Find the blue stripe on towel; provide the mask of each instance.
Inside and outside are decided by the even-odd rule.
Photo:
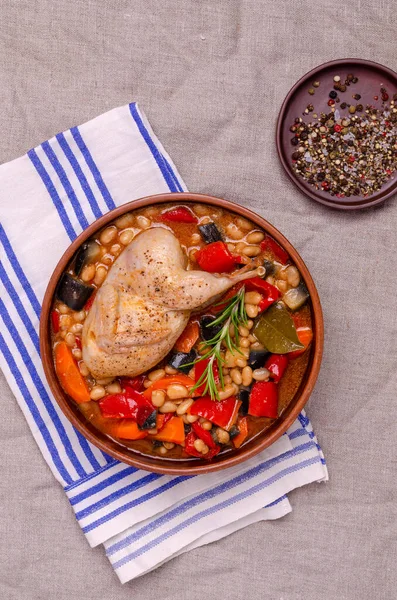
[[[14,271],[32,306],[34,311],[39,319],[40,318],[41,308],[40,304],[37,299],[31,286],[25,275],[21,266],[12,248],[4,229],[0,223],[0,240],[4,248],[9,261]]]
[[[90,170],[107,206],[109,210],[113,209],[116,206],[110,193],[93,158],[83,139],[78,127],[72,127],[70,131],[86,162]]]
[[[160,544],[164,541],[175,535],[184,529],[206,517],[214,514],[240,501],[248,498],[258,492],[278,481],[287,475],[307,467],[320,461],[320,457],[316,456],[286,468],[268,478],[230,498],[229,498],[198,513],[189,518],[185,521],[181,522],[173,528],[165,532],[156,538],[152,539],[142,547],[113,563],[113,568],[117,569],[123,566],[132,560],[137,558]]]
[[[142,120],[138,111],[135,103],[131,103],[129,106],[131,114],[141,134],[152,154],[171,192],[177,192],[178,188],[172,175],[169,170],[170,167],[164,161],[164,159],[157,147],[151,138],[149,133]]]
[[[61,183],[67,195],[82,229],[87,228],[89,224],[84,214],[81,206],[72,187],[65,171],[62,165],[58,159],[54,151],[51,147],[48,141],[41,144],[42,148],[58,176]]]
[[[27,154],[46,188],[57,210],[59,216],[71,241],[73,241],[77,236],[75,231],[59,196],[45,168],[37,155],[36,151],[32,148]]]
[[[72,478],[63,463],[59,455],[58,450],[46,426],[30,393],[11,353],[3,337],[0,332],[0,349],[2,352],[18,387],[23,395],[28,409],[36,425],[42,436],[44,442],[50,454],[55,466],[63,480],[67,483],[72,483]]]
[[[93,504],[88,506],[80,511],[76,513],[76,518],[80,520],[99,510],[131,492],[136,491],[136,490],[162,478],[163,476],[155,473],[151,473],[126,486],[118,489],[107,496],[102,498]]]
[[[98,218],[103,214],[94,195],[85,175],[80,165],[66,139],[64,133],[60,133],[55,136],[58,142],[75,173],[75,174],[88,201],[95,217]]]
[[[87,474],[76,455],[65,429],[43,384],[41,379],[21,337],[10,317],[5,305],[0,297],[0,313],[3,319],[4,323],[16,345],[20,355],[28,371],[46,409],[48,414],[57,430],[67,454],[79,476],[83,477]]]
[[[31,321],[28,316],[26,311],[22,303],[4,268],[2,263],[0,261],[0,278],[12,301],[25,326],[28,333],[36,349],[38,354],[40,354],[39,339],[35,329]]]
[[[39,339],[38,335],[33,325],[33,324],[21,302],[19,297],[1,262],[0,265],[0,278],[9,295],[15,307],[36,349],[40,357]],[[100,467],[100,465],[92,451],[88,442],[78,430],[74,430],[79,441],[81,447],[90,463],[94,469]]]
[[[169,521],[201,503],[235,487],[268,470],[274,466],[309,449],[314,447],[314,443],[310,441],[299,446],[280,455],[266,461],[240,474],[234,478],[228,480],[192,498],[183,504],[168,512],[132,534],[107,549],[107,554],[110,555],[127,546],[138,539],[142,536],[152,532],[157,528]],[[138,500],[142,502],[140,498],[128,504],[136,505]],[[110,514],[108,518],[104,517],[97,521],[109,520]]]
[[[114,474],[108,478],[96,484],[73,497],[69,498],[71,505],[73,506],[114,484],[121,481],[126,477],[133,474],[139,470],[131,466],[124,469]]]

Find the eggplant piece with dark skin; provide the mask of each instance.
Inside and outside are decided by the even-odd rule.
[[[221,233],[217,227],[215,223],[211,222],[210,223],[198,226],[199,231],[202,238],[204,242],[208,244],[218,241],[223,241],[223,237]]]
[[[139,426],[139,429],[144,430],[152,429],[156,427],[157,414],[157,410],[154,410],[147,418],[143,424],[144,425]]]
[[[272,354],[265,349],[260,350],[251,350],[249,356],[248,360],[248,364],[253,370],[264,367],[266,359]]]
[[[265,269],[265,273],[264,277],[272,276],[274,275],[276,271],[276,267],[274,263],[275,262],[270,261],[265,259],[263,262],[263,265]]]
[[[100,252],[100,248],[96,241],[91,241],[83,243],[76,255],[74,266],[74,271],[77,276],[79,276],[84,266],[89,263],[94,262],[99,258]]]
[[[238,394],[238,398],[242,403],[239,410],[241,414],[245,415],[248,414],[249,405],[250,389],[251,388],[240,388],[240,390]]]
[[[67,273],[63,273],[58,285],[56,293],[57,298],[71,309],[75,311],[81,311],[83,308],[94,291],[94,287],[87,285],[86,284]]]
[[[200,332],[201,336],[204,341],[208,341],[212,339],[221,330],[223,326],[222,324],[218,324],[212,327],[211,324],[217,317],[210,315],[205,315],[201,317],[199,325],[200,327]]]
[[[309,297],[308,291],[305,285],[301,282],[296,288],[292,288],[287,291],[283,296],[283,301],[291,311],[295,311],[301,308],[305,304]]]
[[[197,359],[197,353],[193,348],[189,353],[177,352],[170,357],[168,364],[175,369],[179,370],[183,373],[188,374],[188,373],[192,367],[192,363]]]

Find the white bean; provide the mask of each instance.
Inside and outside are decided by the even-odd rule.
[[[249,329],[242,325],[239,325],[238,329],[240,336],[244,337],[248,337],[249,335]]]
[[[245,234],[233,223],[229,223],[231,224],[227,225],[226,230],[227,236],[234,240],[239,240],[243,238]]]
[[[218,440],[220,444],[225,444],[229,443],[230,439],[230,437],[229,433],[225,430],[219,427],[216,430],[216,435]]]
[[[253,225],[249,221],[244,218],[240,217],[239,216],[236,220],[236,222],[237,226],[246,231],[251,230]]]
[[[116,394],[121,393],[122,389],[120,384],[116,381],[106,386],[106,392],[109,394]]]
[[[131,213],[126,213],[120,217],[115,221],[115,225],[120,229],[124,229],[127,227],[132,225],[134,217]]]
[[[285,280],[277,280],[276,283],[276,285],[280,292],[284,293],[287,291],[288,287],[288,282]]]
[[[125,246],[129,244],[132,240],[134,238],[134,234],[133,230],[129,229],[122,231],[119,235],[119,239],[121,243]]]
[[[79,348],[75,348],[71,350],[74,357],[76,360],[80,360],[82,357],[82,352]]]
[[[163,446],[168,450],[169,450],[175,447],[175,443],[169,442],[163,442]]]
[[[167,396],[172,400],[187,398],[189,395],[188,389],[183,385],[179,384],[172,384],[168,387],[167,392]],[[193,385],[193,380],[192,383]]]
[[[237,368],[238,367],[243,368],[247,365],[247,360],[248,359],[240,357],[235,360]]]
[[[259,309],[260,308],[256,305],[250,304],[245,304],[245,309],[248,316],[248,317],[253,318],[254,318],[258,315]]]
[[[96,269],[95,264],[87,264],[82,270],[80,276],[81,279],[85,282],[91,281],[94,277],[96,273]]]
[[[96,383],[102,385],[106,385],[110,384],[113,380],[113,377],[107,377],[109,378],[104,378],[96,379]]]
[[[177,369],[174,368],[169,365],[166,365],[164,369],[166,374],[173,375],[177,373],[178,372]]]
[[[89,374],[89,370],[87,366],[84,361],[80,361],[78,366],[79,366],[80,373],[85,377],[87,377]]]
[[[165,370],[163,369],[156,369],[148,374],[148,379],[153,382],[154,382],[163,378],[164,378],[165,374]]]
[[[186,417],[186,422],[190,424],[195,422],[200,418],[196,415],[187,414]]]
[[[243,337],[245,338],[241,338],[239,343],[241,348],[249,348],[250,344],[250,343],[247,337]]]
[[[249,366],[247,366],[243,368],[242,373],[242,385],[244,386],[248,386],[251,384],[252,380],[252,368]]]
[[[255,231],[248,234],[247,238],[247,242],[250,244],[256,244],[262,242],[265,236],[263,232],[257,231]]]
[[[76,312],[73,315],[74,320],[79,323],[81,323],[85,320],[86,316],[86,314],[85,310],[80,310],[82,311]]]
[[[157,408],[159,408],[164,405],[166,396],[165,392],[162,390],[153,390],[152,394],[151,399],[152,404]]]
[[[58,309],[58,311],[62,314],[66,314],[70,312],[70,308],[67,305],[63,304],[59,304]]]
[[[255,257],[259,255],[261,251],[259,246],[253,245],[248,245],[243,249],[242,253],[246,256],[251,257]]]
[[[81,332],[83,328],[83,325],[80,323],[75,323],[75,324],[71,326],[70,331],[71,332],[75,334]]]
[[[70,328],[72,324],[72,317],[69,315],[65,314],[61,314],[59,322],[60,322],[60,329],[62,330],[66,330]]]
[[[102,284],[105,279],[107,275],[107,269],[103,266],[98,266],[95,273],[94,282],[98,286]]]
[[[140,228],[144,229],[148,229],[151,225],[151,220],[141,215],[137,217],[137,223]]]
[[[207,420],[205,420],[201,423],[201,427],[206,430],[208,431],[212,429],[212,425],[211,421]]]
[[[108,227],[102,231],[99,237],[100,242],[104,245],[108,245],[110,242],[114,240],[117,234],[117,228],[113,226],[109,226],[111,227]]]
[[[258,368],[260,369],[255,369],[252,373],[253,378],[257,381],[264,381],[269,379],[270,373],[267,369],[263,368]]]
[[[159,452],[162,456],[163,455],[167,454],[168,450],[163,445],[159,448]]]
[[[159,412],[162,413],[172,413],[176,411],[177,409],[177,405],[174,403],[170,401],[166,401],[160,408],[159,406]]]
[[[197,451],[203,454],[206,454],[209,450],[208,446],[204,443],[204,441],[199,438],[197,438],[194,442],[194,446]]]
[[[288,267],[286,271],[287,275],[287,280],[289,284],[293,287],[297,287],[299,285],[300,279],[300,275],[298,270],[296,267],[292,265]]]
[[[90,392],[90,398],[93,400],[98,400],[104,397],[106,393],[105,388],[102,386],[98,385],[93,387]]]
[[[111,254],[116,257],[120,254],[121,250],[121,245],[116,243],[111,246],[110,251]]]
[[[263,298],[261,294],[259,292],[255,291],[250,291],[245,293],[245,303],[250,304],[257,305],[261,302]]]
[[[200,242],[201,238],[200,234],[198,233],[193,233],[191,237],[191,241],[192,245],[194,245]]]
[[[237,368],[233,368],[230,373],[231,380],[232,380],[234,384],[241,385],[242,381],[242,376],[241,371]]]
[[[218,391],[219,399],[222,400],[226,399],[228,398],[235,394],[235,386],[232,384],[226,384],[224,390]]]
[[[75,346],[76,340],[74,333],[69,332],[66,336],[65,339],[66,344],[71,347]]]
[[[188,398],[188,399],[182,401],[179,405],[176,411],[178,415],[182,416],[181,415],[185,414],[193,403],[193,399]]]

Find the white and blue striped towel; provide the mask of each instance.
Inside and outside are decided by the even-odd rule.
[[[169,477],[141,471],[114,460],[92,445],[69,423],[53,399],[45,379],[40,359],[38,331],[41,301],[50,275],[64,250],[87,225],[107,211],[135,198],[157,193],[185,191],[186,187],[170,158],[154,134],[147,120],[135,103],[113,110],[83,125],[59,134],[15,160],[0,167],[0,350],[0,365],[14,393],[48,465],[64,488],[79,523],[91,546],[103,543],[110,561],[122,582],[144,574],[180,553],[221,538],[253,522],[279,518],[291,510],[286,494],[292,489],[314,481],[327,480],[327,473],[324,458],[308,419],[303,413],[289,431],[267,450],[243,464],[225,471],[192,477]]]

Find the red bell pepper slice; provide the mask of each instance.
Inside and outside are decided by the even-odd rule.
[[[195,259],[199,266],[205,271],[213,273],[231,272],[235,267],[235,260],[224,242],[219,241],[208,244],[195,254]]]
[[[291,359],[294,359],[302,355],[307,349],[312,341],[313,337],[313,330],[309,327],[301,327],[297,329],[297,333],[299,341],[304,345],[304,349],[298,350],[288,353],[288,357]]]
[[[197,223],[198,219],[190,210],[185,207],[181,206],[182,207],[177,207],[173,209],[163,212],[160,217],[162,221],[166,222],[193,223]]]
[[[264,240],[261,242],[260,247],[262,251],[267,251],[272,253],[277,260],[284,264],[289,260],[289,256],[287,252],[270,236],[266,235]]]
[[[272,379],[277,383],[279,382],[283,375],[287,367],[289,362],[289,358],[287,354],[281,354],[277,355],[273,353],[266,361],[264,366],[272,375]]]
[[[58,333],[59,329],[59,325],[61,316],[57,310],[53,310],[51,314],[51,317],[52,329],[54,333]]]
[[[51,313],[51,319],[52,327],[53,331],[55,334],[59,332],[60,326],[60,315],[58,311],[54,310]]]
[[[274,286],[265,281],[259,277],[254,277],[250,279],[247,279],[244,283],[246,291],[255,291],[260,292],[263,298],[259,304],[259,308],[261,312],[265,310],[278,299],[281,295],[279,290]]]
[[[224,429],[229,430],[235,422],[241,402],[234,396],[222,401],[214,401],[208,395],[195,401],[189,410],[190,414],[202,417],[223,428]]]
[[[253,416],[260,417],[266,417],[274,419],[278,418],[278,396],[277,385],[273,382],[268,381],[264,382],[256,382],[252,388],[249,401],[249,408],[248,413]]]
[[[81,350],[82,348],[82,343],[80,338],[78,337],[75,338],[77,348]]]
[[[212,458],[217,454],[218,454],[221,448],[220,446],[216,445],[212,448],[210,448],[208,454],[203,454],[197,451],[194,446],[194,442],[198,438],[192,430],[185,438],[185,444],[184,449],[186,453],[192,456],[208,460]]]
[[[121,385],[123,389],[130,388],[138,392],[142,392],[145,388],[144,387],[145,375],[137,375],[139,376],[131,377],[120,377],[119,380]]]
[[[84,309],[87,313],[89,311],[93,304],[95,298],[96,292],[95,290],[91,295],[84,307]]]
[[[200,381],[200,379],[203,375],[210,361],[209,357],[208,359],[203,359],[196,362],[194,366],[195,380],[196,383]],[[205,379],[200,385],[194,392],[194,396],[202,396],[205,392],[205,390],[207,383]],[[216,363],[212,361],[212,369],[216,385],[220,380],[218,367]]]
[[[124,418],[133,419],[141,426],[142,426],[155,409],[153,405],[143,395],[131,388],[127,388],[124,393],[120,393],[106,396],[98,402],[99,404],[102,416],[106,418]]]
[[[197,421],[192,424],[192,428],[196,435],[203,441],[204,441],[209,448],[215,448],[217,445],[212,437],[211,433],[203,428]]]

